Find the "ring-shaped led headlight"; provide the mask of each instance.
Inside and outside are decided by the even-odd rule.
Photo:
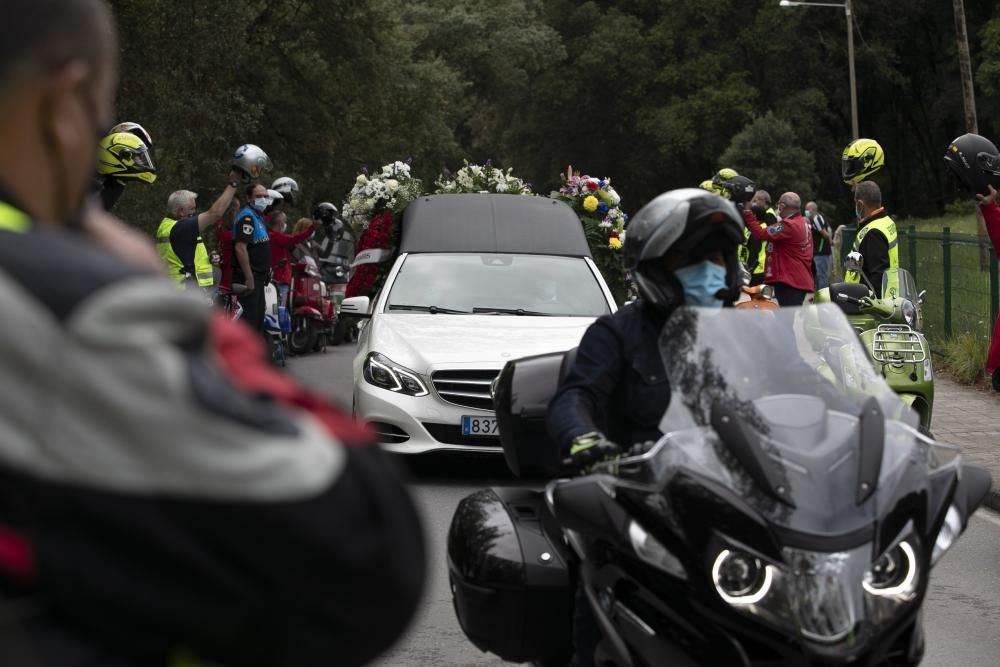
[[[907,598],[915,592],[917,579],[917,559],[914,549],[908,542],[904,540],[888,550],[879,557],[865,575],[863,581],[864,590],[873,596],[896,598]]]
[[[773,581],[773,566],[761,562],[757,557],[744,552],[725,549],[719,553],[712,566],[712,578],[718,595],[726,602],[733,605],[748,605],[760,602],[769,592]]]

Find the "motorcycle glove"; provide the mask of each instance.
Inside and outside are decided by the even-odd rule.
[[[616,444],[606,439],[604,435],[595,431],[579,435],[573,439],[570,449],[570,460],[573,466],[583,469],[601,461],[620,455],[622,451]]]

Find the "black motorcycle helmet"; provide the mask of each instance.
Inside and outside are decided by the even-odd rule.
[[[737,175],[722,183],[721,186],[724,196],[734,202],[737,206],[741,206],[752,199],[756,191],[755,185],[753,181],[745,176]]]
[[[328,202],[322,202],[315,207],[313,211],[313,218],[326,225],[331,225],[335,222],[339,212],[336,206]]]
[[[683,288],[678,279],[666,269],[665,260],[670,254],[681,254],[698,261],[714,251],[721,251],[725,259],[727,288],[715,296],[726,301],[734,301],[739,295],[742,282],[737,251],[743,240],[744,223],[741,215],[730,201],[701,189],[687,188],[663,193],[645,205],[629,222],[624,249],[624,263],[637,287],[640,297],[650,305],[665,310],[684,303]]]
[[[988,195],[988,185],[1000,190],[1000,152],[993,142],[977,134],[968,133],[954,139],[946,151],[944,158],[950,173],[954,176],[960,191],[972,198],[977,194]]]

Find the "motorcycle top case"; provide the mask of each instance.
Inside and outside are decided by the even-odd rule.
[[[547,508],[542,492],[525,489],[483,489],[463,498],[455,511],[448,535],[448,566],[455,610],[464,634],[479,648],[512,662],[538,661],[569,656],[571,652],[574,588],[567,561],[568,554],[559,529]]]
[[[559,474],[561,457],[557,446],[548,435],[545,422],[548,405],[575,356],[575,350],[523,358],[508,362],[499,374],[494,391],[494,405],[498,422],[498,428],[506,462],[511,471],[518,476],[538,476],[551,477]]]

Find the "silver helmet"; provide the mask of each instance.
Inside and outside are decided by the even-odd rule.
[[[286,176],[277,178],[272,184],[270,188],[282,194],[286,201],[293,201],[298,195],[300,191],[298,184],[295,180]]]
[[[238,147],[235,151],[233,155],[231,166],[236,169],[240,170],[250,178],[255,179],[260,177],[267,171],[271,169],[272,163],[267,154],[259,147],[253,144],[245,144]]]

